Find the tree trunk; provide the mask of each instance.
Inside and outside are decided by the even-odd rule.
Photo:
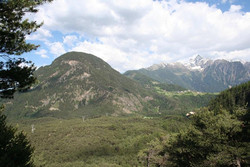
[[[237,167],[241,167],[240,160],[238,157],[236,160]]]
[[[147,167],[149,167],[150,154],[149,152],[147,155]]]

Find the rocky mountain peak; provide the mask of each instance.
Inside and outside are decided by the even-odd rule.
[[[194,58],[194,62],[197,64],[201,63],[203,59],[204,58],[199,55],[198,55]],[[191,58],[191,60],[192,60],[192,59]]]
[[[184,65],[191,70],[197,70],[201,71],[205,69],[206,67],[212,63],[212,60],[203,58],[202,56],[198,55],[193,57],[192,57],[188,60],[190,61],[184,64]]]

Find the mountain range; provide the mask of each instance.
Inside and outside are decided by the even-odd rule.
[[[203,58],[199,55],[190,59],[189,62],[183,63],[178,62],[174,63],[165,64],[163,63],[154,65],[147,68],[125,72],[127,73],[124,74],[129,76],[132,73],[138,73],[142,74],[162,83],[166,83],[178,85],[184,88],[201,92],[219,92],[231,87],[245,82],[250,80],[250,63],[248,62],[243,63],[239,61],[216,60],[212,60]]]
[[[14,100],[4,100],[6,105],[6,114],[8,118],[41,117],[45,117],[49,116],[63,118],[77,117],[81,116],[88,117],[94,117],[102,115],[111,115],[115,116],[120,115],[136,114],[143,115],[154,115],[174,113],[177,107],[179,111],[182,108],[187,108],[183,105],[179,105],[179,101],[158,93],[151,88],[147,87],[141,83],[129,78],[115,70],[108,64],[99,58],[93,55],[79,52],[69,52],[59,57],[53,61],[51,65],[40,67],[35,73],[38,83],[26,92],[16,93]],[[185,90],[178,86],[164,84],[160,84],[163,89],[168,90],[166,89]],[[150,83],[153,82],[151,78],[146,77]]]
[[[214,61],[206,60],[200,57],[196,57],[192,63],[184,65],[180,63],[155,65],[145,69],[130,71],[122,74],[115,70],[108,64],[101,59],[93,55],[79,52],[69,52],[59,57],[53,61],[51,65],[40,67],[35,73],[38,82],[32,88],[26,92],[16,93],[14,100],[2,100],[6,105],[6,114],[8,118],[41,117],[57,117],[61,118],[82,117],[94,117],[104,115],[111,115],[115,116],[122,115],[134,114],[146,116],[162,116],[172,114],[184,114],[197,108],[208,105],[208,103],[216,94],[193,92],[186,89],[200,90],[207,87],[207,91],[220,87],[220,90],[229,85],[220,86],[221,81],[227,81],[226,83],[233,81],[233,83],[243,82],[249,75],[249,64],[243,64],[239,62],[230,62],[223,60]],[[203,74],[206,70],[207,77]],[[200,76],[205,76],[201,80]],[[206,81],[206,85],[201,85]],[[222,76],[224,74],[228,75]]]

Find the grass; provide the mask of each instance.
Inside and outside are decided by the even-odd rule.
[[[188,90],[180,91],[166,91],[162,89],[159,87],[155,87],[155,91],[156,89],[157,93],[164,94],[166,96],[171,97],[186,96],[196,96],[201,95],[199,96],[212,95],[218,95],[218,93],[214,93],[200,92],[192,91]]]

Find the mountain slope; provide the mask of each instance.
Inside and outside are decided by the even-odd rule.
[[[137,71],[127,71],[124,75],[138,82],[144,86],[144,87],[149,88],[159,87],[160,88],[163,90],[168,91],[182,91],[187,90],[177,85],[165,83],[162,83],[147,76]]]
[[[250,80],[250,64],[246,63],[244,64],[240,62],[231,62],[224,60],[215,60],[215,61],[204,59],[198,55],[197,57],[192,59],[189,63],[182,63],[164,64],[154,65],[148,68],[138,70],[136,71],[158,81],[165,83],[169,83],[178,85],[187,89],[199,91],[204,92],[218,92],[226,89],[230,87]]]
[[[215,109],[223,108],[231,112],[233,112],[234,109],[240,107],[248,109],[248,120],[250,117],[250,81],[248,81],[248,82],[241,84],[226,90],[221,92],[220,93],[215,99],[211,100],[210,105],[209,103],[210,110],[217,110]]]
[[[153,97],[149,98],[152,94],[143,88],[139,84],[124,76],[110,67],[106,62],[92,55],[78,52],[71,52],[61,56],[54,61],[51,65],[39,68],[36,72],[37,77],[39,81],[39,84],[29,91],[25,93],[21,93],[16,95],[14,100],[10,101],[7,106],[8,114],[17,117],[21,117],[25,116],[32,117],[49,116],[64,117],[80,115],[86,115],[88,116],[109,114],[118,115],[122,114],[142,111],[144,103],[147,103],[148,99],[153,99]]]
[[[203,93],[194,91],[190,91],[183,88],[177,85],[164,83],[155,80],[137,71],[129,71],[125,73],[124,74],[124,75],[136,81],[146,88],[156,92],[164,96],[170,101],[171,101],[171,111],[168,111],[169,114],[185,114],[190,111],[192,111],[198,108],[203,107],[208,105],[210,100],[216,96],[216,94],[212,93]]]

